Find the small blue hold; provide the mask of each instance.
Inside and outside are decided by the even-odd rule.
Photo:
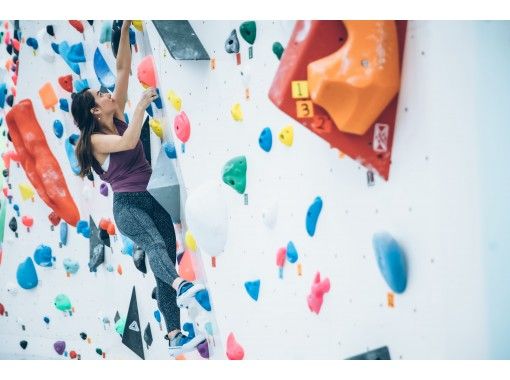
[[[70,62],[75,63],[86,62],[86,60],[83,45],[81,42],[70,46],[69,50],[67,54],[67,58]]]
[[[153,112],[152,107],[149,103],[149,105],[146,109],[147,112],[152,119],[153,116]]]
[[[306,218],[306,229],[308,233],[310,236],[314,236],[316,228],[317,221],[321,211],[323,203],[321,197],[316,197],[312,204],[310,206],[307,213]]]
[[[132,256],[133,256],[134,250],[134,242],[130,239],[127,237],[123,235],[121,235],[123,246],[121,250],[122,253],[125,254]]]
[[[175,146],[172,142],[166,142],[163,144],[164,150],[168,158],[172,159],[176,159],[177,157]]]
[[[67,258],[65,260],[64,258],[63,264],[65,271],[68,273],[74,274],[77,273],[80,267],[78,262],[74,260]]]
[[[47,324],[49,324],[50,320],[46,315],[43,319],[43,321]]]
[[[249,296],[256,301],[258,300],[260,285],[260,280],[255,280],[257,281],[249,281],[244,283],[247,293],[248,291]]]
[[[291,263],[295,263],[298,259],[298,254],[293,242],[291,240],[287,245],[287,253],[286,251],[287,260]]]
[[[130,45],[135,45],[136,43],[136,35],[134,31],[135,30],[129,29],[129,35]]]
[[[91,235],[91,231],[89,227],[87,227],[83,229],[82,234],[85,238],[89,239]]]
[[[67,243],[68,229],[68,225],[66,222],[62,221],[60,224],[60,242],[64,247]]]
[[[37,264],[44,267],[52,267],[53,263],[52,250],[49,246],[43,245],[39,245],[36,249],[34,253],[34,259]]]
[[[53,127],[54,133],[57,138],[61,138],[63,136],[64,130],[62,122],[59,120],[55,120],[53,124]]]
[[[65,148],[68,159],[71,166],[71,168],[74,174],[78,175],[80,172],[80,167],[76,154],[73,142],[77,141],[79,137],[76,133],[70,136],[70,137],[66,139],[65,144]]]
[[[259,144],[262,149],[266,152],[270,151],[272,147],[272,133],[270,128],[266,126],[262,131],[259,138]]]
[[[162,109],[163,105],[162,106],[162,101],[160,95],[159,89],[157,88],[156,87],[156,92],[158,97],[152,102],[155,104],[158,109]]]
[[[26,40],[26,44],[31,47],[35,50],[39,49],[38,48],[38,43],[36,39],[32,37],[30,37]]]
[[[35,288],[38,284],[38,279],[34,264],[31,257],[27,257],[25,261],[19,264],[17,269],[16,276],[17,281],[20,287],[24,289],[30,289]]]
[[[407,265],[405,256],[403,251],[394,238],[389,234],[385,232],[381,232],[373,235],[373,247],[375,251],[376,258],[380,271],[388,285],[395,293],[403,293],[406,288],[407,282]]]
[[[81,234],[86,227],[87,229],[89,225],[88,221],[84,220],[79,220],[76,227],[77,231],[77,233]]]
[[[161,321],[161,314],[159,310],[155,310],[154,312],[154,316],[157,322],[160,323]]]
[[[113,272],[113,269],[114,271],[112,264],[111,266],[110,264],[106,266],[106,270],[109,272]]]
[[[69,112],[69,107],[68,100],[63,98],[62,97],[59,101],[60,105],[60,109],[64,111],[65,112]]]
[[[20,215],[20,209],[18,205],[16,203],[15,205],[14,203],[13,208],[19,218]]]
[[[87,79],[78,79],[74,81],[74,88],[76,93],[78,93],[86,89],[90,88],[89,84]]]
[[[53,43],[52,41],[51,46],[53,50],[56,54],[60,54],[59,51],[59,44],[55,43]]]
[[[195,298],[198,303],[207,311],[211,311],[211,307],[210,302],[209,295],[208,291],[204,289],[199,291],[195,294]]]

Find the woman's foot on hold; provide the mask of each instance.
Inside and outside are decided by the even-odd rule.
[[[169,339],[169,350],[171,355],[174,356],[194,350],[196,347],[206,341],[206,337],[200,334],[201,333],[196,334],[191,323],[184,323],[183,329],[189,334],[184,336],[180,331],[176,333],[173,337]]]
[[[195,301],[206,310],[211,311],[208,293],[204,285],[199,283],[186,281],[182,281],[177,290],[177,304],[180,308],[187,307],[194,301]]]

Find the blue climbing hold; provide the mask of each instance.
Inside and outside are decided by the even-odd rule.
[[[70,46],[69,50],[67,54],[67,57],[69,61],[75,63],[86,62],[86,61],[84,50],[83,45],[81,42]]]
[[[158,88],[156,88],[157,97],[153,102],[158,109],[162,109],[162,107],[163,107],[161,98],[160,93]]]
[[[39,49],[38,48],[38,42],[35,38],[31,37],[30,37],[26,40],[26,44],[31,47],[35,50]]]
[[[51,46],[53,50],[56,54],[60,54],[59,52],[60,48],[59,50],[59,44],[53,42],[52,41]]]
[[[257,281],[249,281],[244,283],[247,293],[248,291],[249,296],[256,301],[258,300],[260,285],[260,280],[255,280]]]
[[[392,236],[384,231],[380,233],[374,234],[372,243],[374,248],[377,262],[382,275],[390,288],[396,293],[402,293],[406,289],[407,281],[407,268],[406,259],[403,250]]]
[[[272,133],[270,128],[266,126],[262,131],[259,138],[259,144],[262,149],[266,152],[270,151],[272,147]]]
[[[195,294],[195,298],[198,303],[207,311],[211,311],[211,307],[210,302],[209,295],[208,291],[204,289],[199,291]]]
[[[153,112],[152,107],[149,103],[149,105],[146,109],[147,112],[152,119],[153,116]]]
[[[7,93],[7,88],[6,83],[0,83],[0,108],[4,108],[5,104],[6,97]]]
[[[87,79],[78,79],[74,81],[74,88],[76,93],[78,93],[86,89],[90,88],[89,84]]]
[[[74,141],[75,141],[80,137],[76,134],[74,134],[65,140],[65,148],[69,162],[71,166],[71,168],[74,174],[79,175],[80,171],[80,167],[76,156],[75,149],[73,142]]]
[[[116,78],[114,74],[109,67],[106,61],[98,48],[96,48],[94,56],[93,66],[97,77],[101,85],[107,88],[108,90],[113,91],[115,87]]]
[[[64,268],[67,273],[74,274],[79,270],[79,264],[77,261],[67,258],[65,260],[64,258],[63,264]]]
[[[286,251],[287,260],[291,263],[295,263],[298,259],[298,254],[293,242],[291,240],[287,245],[287,253]]]
[[[61,138],[63,135],[64,130],[62,122],[59,120],[55,120],[53,124],[53,127],[54,133],[57,138]]]
[[[127,113],[124,113],[124,116],[126,124],[129,124],[129,118]]]
[[[68,225],[66,222],[62,221],[60,224],[60,242],[64,247],[67,243],[68,229]]]
[[[17,269],[16,276],[17,281],[20,287],[24,289],[31,289],[36,287],[38,283],[38,279],[35,267],[31,257],[27,257],[25,261],[19,264]]]
[[[20,210],[19,205],[15,204],[14,203],[13,208],[19,218],[20,215]]]
[[[65,112],[69,112],[69,106],[68,101],[67,99],[61,98],[60,100],[59,98],[60,109],[64,111]]]
[[[133,256],[134,250],[134,242],[130,239],[127,237],[123,235],[121,235],[123,246],[121,250],[122,253],[125,254],[132,256]]]
[[[129,37],[130,45],[135,45],[136,43],[136,35],[134,31],[135,30],[129,29]]]
[[[50,320],[46,315],[43,319],[44,323],[49,324]]]
[[[176,159],[177,157],[175,146],[172,142],[165,142],[163,145],[166,156],[171,159]]]
[[[106,266],[106,270],[109,272],[113,272],[114,269],[112,265],[111,266],[110,264]]]
[[[161,321],[161,314],[159,310],[155,310],[154,312],[154,316],[157,322],[160,323]]]
[[[52,267],[54,259],[52,256],[52,250],[49,246],[43,245],[39,245],[36,249],[34,253],[34,259],[37,264],[44,267]]]
[[[84,220],[79,220],[76,227],[77,231],[78,234],[82,234],[85,229],[89,228],[89,224],[88,221]]]
[[[316,228],[317,221],[321,211],[323,203],[321,197],[316,197],[312,204],[310,206],[307,212],[306,217],[306,229],[308,233],[310,236],[314,236]]]
[[[63,41],[55,47],[53,43],[52,46],[56,53],[60,55],[68,65],[73,71],[75,74],[80,75],[80,68],[78,63],[74,62],[73,62],[69,59],[68,55],[70,51],[70,47],[68,43],[65,41]]]

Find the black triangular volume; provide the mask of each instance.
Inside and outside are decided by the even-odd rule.
[[[151,165],[151,151],[150,138],[150,134],[149,117],[147,116],[143,125],[140,138],[142,142],[143,147],[146,158]]]
[[[153,20],[153,23],[167,49],[172,57],[177,60],[209,60],[210,58],[208,54],[188,20]]]
[[[140,326],[135,287],[133,286],[131,298],[127,315],[125,327],[122,339],[122,343],[125,345],[141,358],[144,360],[145,359],[144,355],[143,344]]]

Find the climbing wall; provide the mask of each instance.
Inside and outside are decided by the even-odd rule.
[[[191,25],[204,50],[198,60],[174,59],[189,54],[181,45],[166,47],[164,33],[151,22],[144,23],[144,34],[137,30],[127,112],[129,118],[142,90],[134,72],[142,57],[153,54],[164,105],[156,116],[161,121],[164,143],[151,131],[152,165],[159,168],[151,181],[153,188],[179,186],[181,214],[178,236],[188,235],[184,246],[198,278],[206,284],[210,292],[212,333],[209,339],[211,358],[278,359],[345,359],[383,347],[376,355],[400,359],[509,358],[509,285],[506,233],[509,211],[509,182],[505,163],[510,157],[506,135],[510,95],[505,84],[510,81],[509,24],[494,22],[408,22],[389,177],[387,181],[330,145],[275,106],[267,96],[280,63],[277,42],[286,47],[296,23],[289,21],[256,21],[256,39],[248,37],[241,21],[191,21]],[[134,267],[132,256],[123,253],[122,237],[113,235],[103,263],[94,274],[88,271],[90,240],[70,226],[67,245],[59,248],[59,227],[51,230],[47,215],[52,211],[36,196],[23,202],[19,186],[28,182],[23,170],[12,161],[7,181],[10,185],[0,275],[0,302],[6,309],[0,320],[0,358],[70,358],[72,350],[83,359],[131,359],[139,357],[123,344],[116,330],[115,314],[126,317],[134,285],[141,329],[150,324],[154,341],[144,352],[146,359],[167,358],[166,343],[155,316],[157,305],[150,295],[155,284],[150,270],[144,275]],[[38,118],[84,220],[111,217],[111,188],[107,198],[99,193],[101,180],[81,180],[74,175],[65,150],[65,139],[77,132],[68,113],[44,109],[37,91],[45,82],[51,82],[59,98],[71,98],[59,86],[57,78],[72,71],[58,54],[54,63],[45,62],[40,52],[22,43],[16,101],[31,98]],[[87,62],[80,64],[82,77],[98,88],[91,61],[98,45],[110,68],[115,68],[110,44],[99,42],[102,22],[84,23],[84,35],[65,22],[20,22],[24,39],[53,24],[56,42],[83,43]],[[389,286],[379,269],[372,241],[375,233],[388,232],[397,242],[407,261],[407,288],[400,294]],[[51,247],[55,260],[51,268],[35,265],[40,284],[32,290],[21,289],[16,282],[16,268],[42,244]],[[64,312],[53,306],[58,294],[67,295],[73,308]],[[67,275],[62,264],[67,257],[81,264],[77,273]],[[60,140],[53,132],[53,120],[60,119],[66,131]],[[34,221],[29,233],[20,218],[28,214]],[[18,220],[17,237],[7,224],[14,216]],[[54,347],[55,341],[67,342],[61,356]],[[238,54],[235,48],[233,29],[240,44]],[[198,360],[201,356],[195,352],[185,357]],[[200,50],[194,39],[195,53]]]

